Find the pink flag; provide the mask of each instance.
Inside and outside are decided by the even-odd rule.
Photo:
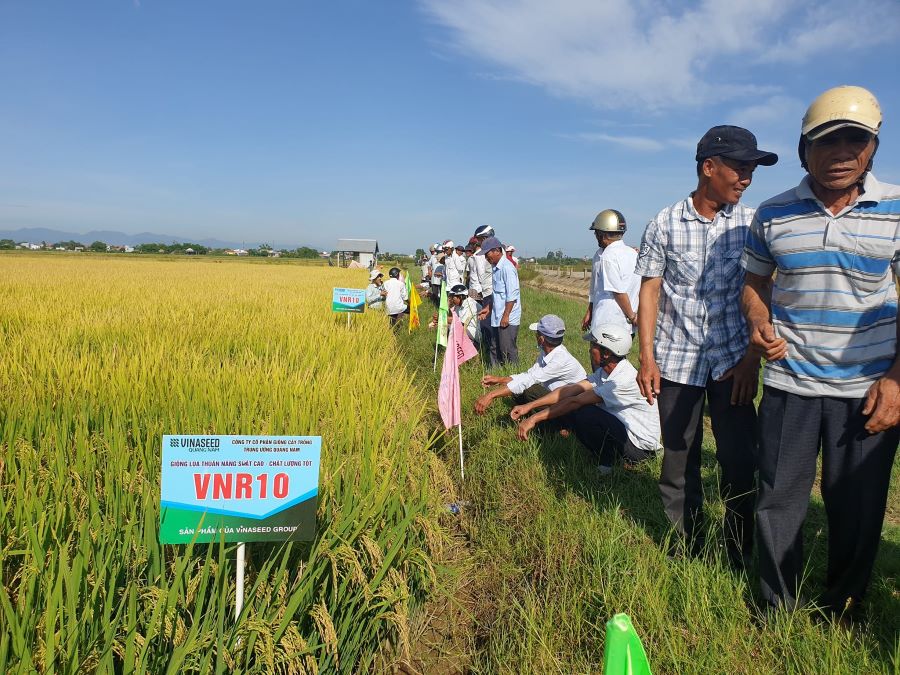
[[[453,325],[453,349],[455,350],[457,358],[457,365],[461,365],[478,354],[477,350],[467,333],[457,314],[453,311],[452,327]]]
[[[460,395],[458,366],[478,353],[469,339],[457,315],[451,311],[450,341],[445,352],[438,394],[438,406],[445,428],[448,429],[461,424]]]

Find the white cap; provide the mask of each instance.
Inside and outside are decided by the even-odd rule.
[[[443,244],[443,248],[455,248],[455,244],[452,240],[448,240]]]
[[[382,276],[383,276],[383,273],[376,269],[373,269],[370,274],[370,281],[374,281],[377,277]]]

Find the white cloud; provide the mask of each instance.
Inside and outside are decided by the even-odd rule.
[[[622,135],[618,136],[609,134],[601,133],[587,132],[583,133],[564,135],[564,137],[588,142],[592,143],[597,142],[604,142],[609,143],[633,150],[645,152],[657,152],[664,149],[665,145],[658,140],[647,137],[640,136]]]
[[[763,49],[759,58],[760,63],[779,63],[800,64],[823,52],[846,53],[895,40],[900,36],[900,4],[895,0],[830,0],[809,5],[794,24],[802,29],[789,30],[786,36]]]
[[[798,128],[806,107],[804,102],[796,98],[783,95],[776,95],[768,98],[762,103],[737,108],[731,112],[727,123],[750,128],[760,125],[782,124],[788,121],[795,122]]]
[[[892,26],[899,11],[896,0],[831,0],[804,12],[804,0],[699,0],[686,7],[664,0],[513,0],[419,0],[430,20],[448,29],[451,45],[463,54],[489,63],[503,76],[539,86],[556,95],[587,100],[600,107],[618,109],[639,106],[654,112],[672,107],[692,107],[744,97],[778,94],[778,88],[749,84],[736,74],[758,62],[794,62],[811,58],[818,51],[838,46],[849,51],[861,47],[880,31],[879,21]],[[785,35],[784,26],[802,26]],[[876,11],[866,11],[861,5],[876,7]]]

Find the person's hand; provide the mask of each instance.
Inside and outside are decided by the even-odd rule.
[[[864,426],[867,432],[874,434],[889,429],[900,423],[900,377],[895,372],[890,372],[878,379],[868,390],[862,411],[863,415],[871,416]]]
[[[592,314],[590,308],[585,314],[581,326],[581,330],[586,330],[590,327],[592,319]]]
[[[509,317],[505,315],[501,318],[500,325],[499,323],[500,328],[505,328],[509,326],[510,322]]]
[[[493,385],[500,384],[501,377],[493,375],[484,375],[481,381],[482,386],[488,386]]]
[[[723,381],[733,377],[731,400],[731,405],[743,405],[752,403],[756,395],[758,386],[759,357],[748,350],[747,354],[733,367],[724,373],[717,381]]]
[[[475,412],[480,415],[484,414],[484,413],[490,405],[492,401],[492,399],[489,394],[484,394],[478,398],[475,404]]]
[[[787,342],[782,338],[777,337],[770,321],[749,325],[749,342],[750,348],[755,354],[758,357],[764,358],[768,361],[776,361],[784,358],[787,354]]]
[[[517,405],[512,408],[510,412],[510,416],[513,421],[517,421],[525,415],[527,414],[526,405]]]
[[[526,418],[521,421],[517,427],[517,431],[516,435],[518,439],[523,441],[527,440],[529,432],[533,429],[535,425],[531,418]]]
[[[490,312],[490,307],[484,307],[478,314],[478,319],[480,320],[486,320]]]
[[[661,387],[661,375],[655,359],[652,356],[646,359],[641,357],[637,378],[637,382],[641,393],[646,399],[650,405],[653,405],[655,399],[659,394]]]

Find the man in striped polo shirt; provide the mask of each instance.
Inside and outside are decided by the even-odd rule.
[[[900,436],[900,365],[896,357],[897,295],[894,278],[900,271],[900,187],[878,182],[870,172],[882,116],[876,98],[864,88],[844,86],[826,91],[812,103],[803,119],[799,149],[801,163],[808,174],[798,186],[763,203],[757,210],[742,259],[746,274],[743,304],[752,343],[768,361],[764,375],[764,393],[759,412],[759,489],[757,512],[762,594],[769,605],[792,607],[798,603],[799,584],[804,568],[801,531],[815,477],[817,453],[822,449],[821,489],[827,515],[829,539],[826,589],[819,603],[836,614],[855,609],[866,590],[879,544],[893,461]]]
[[[754,460],[756,415],[753,403],[758,383],[759,356],[748,354],[748,334],[739,303],[743,284],[740,258],[754,211],[740,201],[757,165],[770,166],[777,162],[777,155],[758,149],[754,134],[736,126],[716,126],[707,131],[696,147],[698,186],[688,197],[662,210],[645,228],[635,272],[642,277],[639,297],[638,328],[640,351],[639,388],[651,405],[658,399],[664,451],[659,487],[666,515],[694,554],[702,551],[704,545],[701,464],[704,402],[708,404],[720,471],[719,490],[725,503],[724,533],[729,562],[735,569],[745,568],[752,553],[755,486]]]

